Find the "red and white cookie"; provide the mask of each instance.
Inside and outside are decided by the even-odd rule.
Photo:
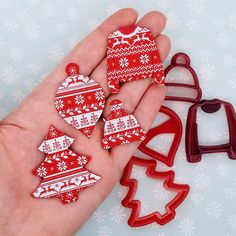
[[[132,141],[137,141],[144,140],[146,135],[145,131],[142,129],[138,123],[137,119],[133,115],[128,113],[123,107],[123,105],[121,101],[117,99],[115,99],[110,103],[110,107],[111,113],[105,122],[104,129],[104,133],[102,141],[102,145],[104,149],[108,149],[117,145],[119,145],[134,142]]]
[[[79,67],[76,63],[71,63],[67,65],[66,70],[68,76],[62,83],[58,89],[56,93],[55,102],[55,106],[58,112],[65,121],[70,124],[74,127],[79,130],[88,137],[90,137],[92,132],[102,113],[104,108],[105,102],[105,96],[103,91],[99,84],[92,79],[86,76],[79,74]]]

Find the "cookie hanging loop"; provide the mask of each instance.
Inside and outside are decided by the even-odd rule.
[[[68,76],[78,75],[79,73],[79,66],[75,63],[69,63],[66,67],[66,69],[65,70]]]
[[[189,56],[186,54],[181,52],[176,54],[172,57],[171,62],[171,64],[174,65],[183,65],[190,66],[191,61],[190,60]]]

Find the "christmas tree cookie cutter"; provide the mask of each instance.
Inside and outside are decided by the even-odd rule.
[[[164,70],[165,74],[165,78],[167,75],[172,69],[177,68],[184,68],[190,72],[192,76],[194,84],[190,84],[173,82],[169,82],[165,81],[165,86],[168,87],[175,87],[187,89],[195,90],[197,94],[195,98],[189,97],[184,97],[172,95],[166,95],[165,100],[183,101],[188,102],[194,103],[199,102],[202,96],[202,91],[200,87],[198,77],[195,71],[191,66],[191,62],[189,56],[183,52],[179,52],[174,55],[171,60],[171,64]]]
[[[56,109],[61,117],[67,122],[87,136],[89,138],[102,113],[104,109],[105,103],[105,96],[103,91],[99,84],[95,81],[87,76],[81,75],[79,73],[79,66],[75,63],[69,63],[66,67],[65,72],[66,70],[67,76],[61,84],[58,89],[56,93],[55,101],[54,101]]]
[[[132,227],[138,227],[150,224],[155,222],[161,225],[165,225],[166,224],[175,218],[176,213],[176,209],[185,199],[189,192],[189,186],[185,184],[177,184],[173,182],[175,175],[174,171],[170,171],[162,172],[156,171],[156,160],[146,160],[133,156],[128,163],[124,169],[124,173],[120,181],[121,185],[128,187],[128,193],[122,201],[122,205],[132,210],[131,214],[128,220],[128,224]],[[158,212],[154,212],[148,215],[143,216],[139,217],[141,206],[141,202],[138,200],[134,200],[135,195],[137,190],[138,184],[137,180],[131,178],[132,169],[134,165],[136,165],[147,168],[146,175],[151,178],[164,180],[163,187],[169,190],[174,191],[178,193],[173,200],[168,203],[165,207],[166,213],[162,215]]]
[[[166,114],[169,118],[168,120],[161,124],[156,127],[152,128],[147,132],[146,137],[142,142],[138,148],[141,151],[147,155],[166,164],[168,167],[173,166],[175,156],[179,146],[182,136],[182,123],[180,119],[176,113],[172,110],[167,107],[163,106],[162,105],[159,112],[162,113]],[[167,156],[164,155],[148,147],[147,145],[151,139],[158,135],[163,134],[171,134],[169,133],[174,133],[174,138],[171,146],[167,155]]]
[[[202,160],[202,154],[213,153],[226,152],[230,159],[236,160],[236,116],[234,108],[230,103],[217,99],[210,100],[203,100],[191,106],[189,110],[187,118],[186,133],[186,153],[188,162],[194,163]],[[214,113],[218,111],[222,107],[220,106],[224,106],[226,113],[228,123],[229,137],[229,142],[219,145],[213,145],[209,146],[203,145],[199,145],[198,134],[197,111],[198,108],[201,108],[204,112],[209,113]]]

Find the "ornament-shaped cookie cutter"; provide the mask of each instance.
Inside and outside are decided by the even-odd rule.
[[[146,138],[142,142],[138,148],[141,151],[147,155],[166,164],[166,165],[170,167],[173,166],[175,156],[179,146],[181,140],[182,134],[182,124],[180,119],[176,113],[172,110],[162,105],[159,112],[163,113],[170,117],[171,118],[156,127],[150,129],[146,135]],[[172,144],[170,148],[167,156],[164,155],[148,147],[147,145],[151,139],[158,135],[163,134],[171,134],[174,133],[174,138]]]
[[[182,101],[194,103],[199,102],[202,96],[202,91],[200,87],[198,77],[195,71],[191,66],[190,63],[191,63],[190,59],[188,55],[182,52],[179,52],[174,55],[171,60],[171,64],[164,70],[165,76],[166,77],[170,70],[177,67],[182,68],[184,68],[190,72],[193,78],[194,84],[189,84],[173,82],[166,82],[165,80],[165,86],[168,87],[175,87],[192,89],[197,91],[197,96],[194,98],[185,97],[177,96],[171,95],[173,96],[167,95],[165,98],[165,100],[167,100]],[[182,62],[181,60],[182,58]]]
[[[199,162],[202,158],[202,154],[213,153],[226,152],[230,159],[236,160],[236,115],[233,106],[228,102],[217,99],[210,100],[203,100],[198,103],[191,106],[188,113],[186,129],[186,148],[187,160],[192,163]],[[225,107],[227,117],[229,134],[229,143],[224,143],[226,144],[208,146],[204,145],[199,145],[198,134],[197,113],[197,109],[200,108],[204,111],[208,113],[212,113],[216,112],[220,109],[222,105]]]
[[[162,172],[156,171],[156,160],[146,160],[133,156],[128,163],[124,169],[124,173],[120,181],[121,185],[125,186],[129,188],[128,192],[126,196],[122,201],[122,206],[133,209],[129,218],[128,223],[131,227],[137,227],[147,225],[155,222],[161,225],[163,225],[174,219],[176,214],[175,210],[185,199],[189,192],[189,186],[185,184],[177,184],[173,183],[175,175],[175,172],[170,170],[171,171]],[[138,183],[136,179],[131,179],[131,176],[133,165],[136,165],[147,168],[146,175],[151,178],[164,180],[163,187],[169,190],[173,191],[178,192],[174,199],[165,206],[166,212],[165,214],[161,214],[158,212],[154,212],[150,214],[140,217],[139,216],[140,211],[141,207],[141,202],[138,200],[133,200],[137,191]]]

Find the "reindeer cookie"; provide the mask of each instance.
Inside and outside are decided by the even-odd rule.
[[[127,27],[123,27],[114,32],[108,36],[107,51],[107,71],[108,83],[111,93],[118,93],[120,84],[120,82],[126,82],[130,81],[143,79],[148,78],[153,78],[158,83],[162,83],[164,79],[164,75],[163,66],[161,62],[157,46],[152,35],[150,29],[138,26],[132,25]]]

